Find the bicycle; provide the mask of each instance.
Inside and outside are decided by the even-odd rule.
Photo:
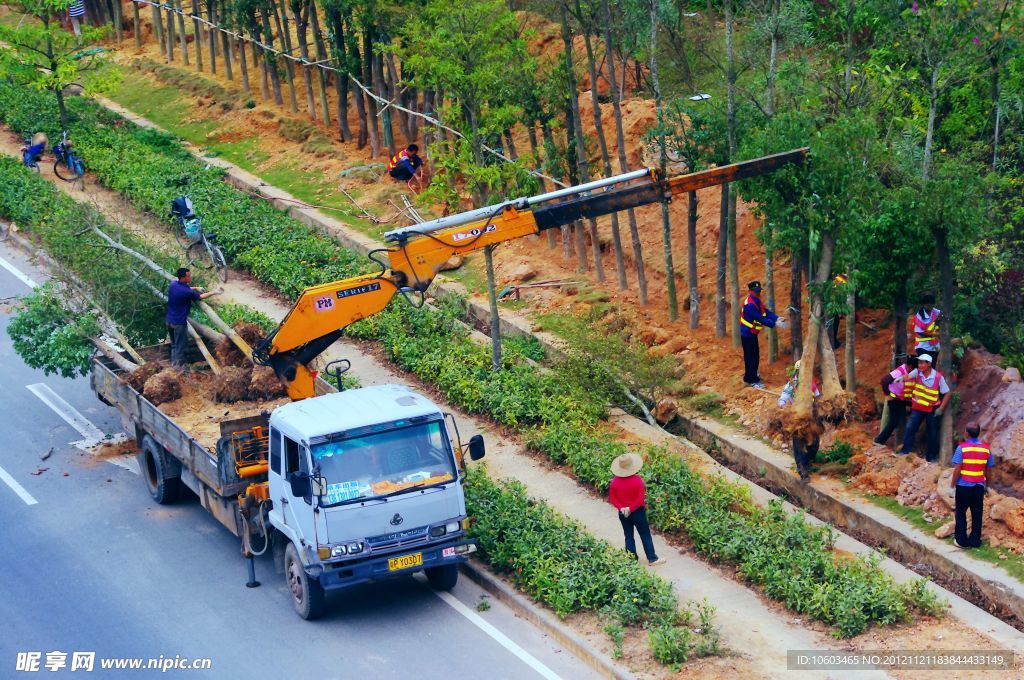
[[[23,144],[20,149],[23,164],[38,173],[40,172],[39,162],[41,158],[46,145],[45,141],[39,144],[33,144],[34,135],[23,138]]]
[[[54,165],[54,172],[56,176],[64,181],[73,182],[82,178],[84,174],[84,167],[82,161],[74,151],[66,129],[62,134],[62,140],[52,148],[56,159]]]
[[[195,264],[207,259],[217,273],[218,278],[226,284],[228,276],[228,268],[222,248],[214,243],[215,235],[204,230],[202,224],[202,218],[194,212],[192,202],[188,196],[182,196],[173,200],[171,214],[176,219],[179,228],[174,232],[178,242],[186,251],[186,257],[190,264]]]

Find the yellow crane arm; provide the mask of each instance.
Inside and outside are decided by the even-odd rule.
[[[534,197],[518,199],[386,233],[391,244],[383,250],[389,262],[380,262],[382,269],[378,274],[361,275],[305,289],[279,327],[254,350],[255,361],[273,367],[294,401],[314,396],[315,375],[306,365],[340,337],[347,325],[382,311],[398,292],[425,292],[443,264],[452,257],[589,218],[670,199],[674,195],[770,172],[783,165],[802,162],[808,152],[806,148],[665,179],[654,169],[637,171]]]

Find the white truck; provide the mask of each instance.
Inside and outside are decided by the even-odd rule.
[[[254,584],[251,558],[270,549],[285,574],[296,612],[304,619],[314,619],[324,610],[325,592],[424,570],[431,586],[444,591],[455,586],[459,565],[476,546],[465,534],[467,520],[463,488],[463,452],[475,460],[484,456],[483,439],[477,434],[463,448],[453,422],[435,404],[405,386],[387,385],[338,392],[317,378],[318,396],[277,406],[269,413],[221,421],[217,446],[202,443],[119,377],[120,371],[106,357],[96,357],[90,382],[100,400],[119,409],[125,431],[138,441],[141,473],[154,500],[160,504],[176,501],[183,486],[194,492],[208,511],[243,541],[243,554],[250,559],[250,584]],[[165,345],[140,350],[154,359],[166,356]]]

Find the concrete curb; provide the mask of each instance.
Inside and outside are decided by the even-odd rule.
[[[566,649],[582,660],[590,668],[605,677],[617,680],[637,680],[637,676],[618,666],[609,658],[597,650],[588,642],[544,609],[511,587],[489,572],[475,560],[461,564],[463,573],[491,595],[513,610],[515,614],[541,629]]]
[[[988,563],[973,559],[944,543],[913,528],[891,513],[877,508],[857,508],[821,489],[799,483],[789,471],[787,458],[754,438],[740,433],[729,426],[705,419],[683,416],[685,435],[706,449],[718,451],[728,461],[794,498],[815,517],[858,535],[867,535],[919,571],[948,580],[959,581],[995,608],[1003,608],[1024,622],[1024,585]],[[225,171],[227,181],[240,190],[264,196],[276,207],[348,248],[364,254],[383,245],[335,219],[299,205],[298,199],[224,160],[202,156],[194,145],[182,142],[196,157]],[[506,310],[501,319],[501,331],[506,334],[537,338],[550,357],[564,356],[560,341],[551,334],[533,331],[530,320]],[[106,98],[95,97],[98,103],[139,125],[168,132]],[[466,311],[478,321],[489,325],[490,315],[487,306],[466,298]],[[433,286],[437,293],[452,292],[466,294],[465,288],[459,283],[439,277]],[[763,446],[767,455],[753,453],[748,446]]]
[[[992,607],[1003,609],[1024,622],[1024,586],[994,565],[969,557],[965,552],[910,525],[886,510],[865,504],[859,505],[830,492],[824,480],[804,484],[790,472],[789,458],[751,436],[740,434],[730,427],[708,419],[680,414],[686,437],[708,451],[713,451],[730,464],[743,471],[747,477],[763,480],[764,485],[783,492],[816,517],[852,534],[869,537],[871,541],[902,557],[902,561],[921,573],[926,573],[941,581],[955,581]]]

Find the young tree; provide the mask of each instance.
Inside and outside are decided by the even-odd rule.
[[[435,160],[448,170],[437,173],[447,184],[445,190],[452,194],[457,191],[456,179],[461,177],[476,206],[485,205],[500,193],[521,191],[523,187],[512,178],[521,175],[536,189],[536,184],[524,166],[485,159],[484,140],[494,134],[499,134],[522,113],[518,103],[510,99],[515,90],[512,83],[532,72],[533,62],[527,53],[525,41],[519,36],[516,18],[500,0],[493,0],[453,5],[445,0],[430,0],[420,15],[414,18],[402,29],[402,45],[398,51],[417,86],[446,91],[453,102],[451,122],[462,129],[467,137],[434,144]],[[491,251],[489,247],[485,251],[491,316],[492,360],[495,370],[501,366],[500,328]]]
[[[26,18],[15,25],[0,22],[0,75],[13,76],[32,87],[53,92],[56,97],[62,128],[69,126],[64,94],[65,89],[71,85],[80,85],[88,93],[101,93],[109,90],[117,81],[116,71],[99,68],[107,61],[102,48],[89,46],[101,41],[109,32],[109,27],[81,26],[81,36],[76,36],[63,28],[58,18],[67,11],[71,0],[25,0],[8,5]]]

